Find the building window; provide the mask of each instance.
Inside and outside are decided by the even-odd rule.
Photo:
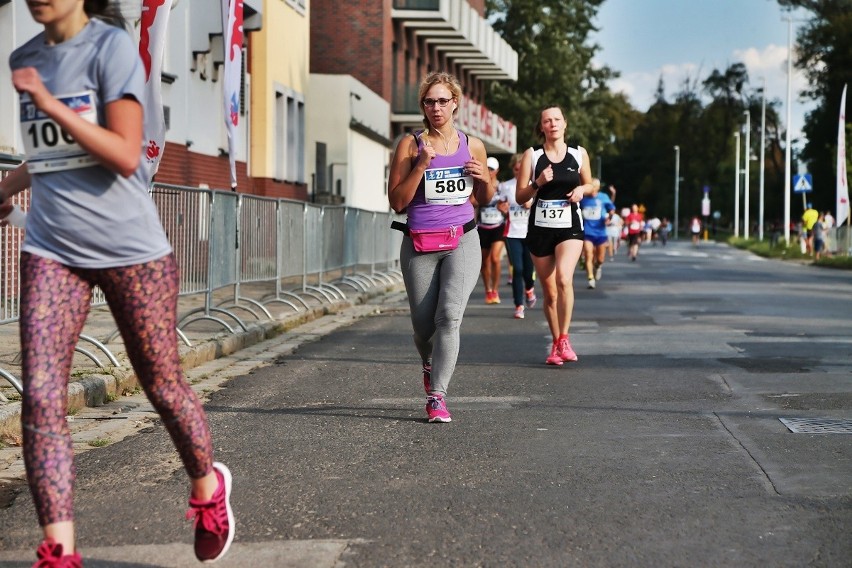
[[[278,87],[275,93],[275,131],[274,135],[275,147],[274,156],[275,160],[274,175],[275,179],[301,183],[305,183],[305,149],[304,145],[305,133],[305,116],[304,99],[302,95],[286,88]]]
[[[298,12],[305,16],[309,0],[284,0],[286,4],[290,6]]]

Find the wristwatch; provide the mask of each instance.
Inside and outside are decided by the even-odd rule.
[[[530,185],[535,191],[539,190],[539,186],[534,179],[530,184]]]

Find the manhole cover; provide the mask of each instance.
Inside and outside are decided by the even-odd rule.
[[[793,433],[805,433],[818,434],[829,433],[852,434],[852,420],[819,418],[782,418],[778,419]]]

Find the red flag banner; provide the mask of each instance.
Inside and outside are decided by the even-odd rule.
[[[144,114],[145,159],[148,166],[148,178],[149,184],[157,171],[165,145],[165,125],[162,100],[161,83],[162,63],[169,15],[171,10],[172,0],[143,0],[139,33],[139,53],[144,65],[146,74]]]
[[[224,91],[224,108],[225,122],[227,130],[231,180],[231,188],[235,189],[237,185],[236,168],[236,151],[238,144],[238,132],[240,109],[240,96],[242,65],[243,26],[243,0],[222,0],[224,43],[225,48],[223,85]]]

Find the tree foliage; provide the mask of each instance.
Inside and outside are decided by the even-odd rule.
[[[762,89],[751,84],[745,64],[736,63],[703,76],[688,77],[669,101],[661,77],[654,104],[643,114],[632,107],[624,94],[610,92],[606,82],[618,75],[611,68],[593,66],[592,60],[599,47],[590,41],[594,17],[603,0],[486,0],[486,15],[494,27],[518,54],[518,82],[493,84],[485,98],[489,107],[518,126],[518,147],[523,149],[537,142],[532,132],[543,106],[559,104],[567,113],[569,137],[587,147],[595,174],[600,162],[604,181],[617,186],[617,204],[624,207],[634,202],[644,205],[650,216],[674,217],[675,146],[679,146],[679,214],[681,227],[685,219],[701,214],[705,186],[710,188],[711,209],[721,213],[720,226],[733,226],[735,178],[746,156],[760,156]],[[767,227],[783,218],[784,165],[777,99],[766,101],[765,190],[765,218]],[[750,161],[750,229],[756,222],[759,205],[759,161]],[[741,150],[739,165],[735,164],[735,132],[744,130],[746,110],[750,116],[750,148]],[[799,5],[852,3],[852,0],[778,0]],[[814,46],[808,53],[825,55]],[[815,75],[812,82],[816,89],[821,79]],[[833,114],[835,136],[837,114]],[[837,29],[832,41],[839,41]],[[825,72],[818,66],[814,73]]]
[[[511,117],[518,129],[518,148],[525,148],[537,142],[532,131],[543,107],[556,104],[563,108],[568,122],[569,136],[582,142],[592,156],[604,150],[617,124],[607,124],[607,118],[614,112],[619,116],[620,130],[625,132],[623,121],[631,109],[625,98],[611,94],[605,82],[616,75],[608,68],[594,68],[592,59],[598,47],[588,42],[590,35],[595,30],[592,20],[603,0],[486,0],[486,14],[494,28],[518,54],[518,81],[514,83],[494,83],[486,96],[488,106],[502,116]]]
[[[815,189],[813,197],[815,207],[822,209],[834,209],[836,169],[837,129],[841,94],[844,84],[852,85],[852,0],[777,0],[782,7],[803,8],[814,16],[797,31],[796,67],[804,72],[808,80],[808,88],[800,95],[818,101],[818,107],[807,115],[803,131],[808,140],[800,156],[808,163],[808,170],[813,174]],[[847,117],[852,106],[852,95],[847,93]]]

